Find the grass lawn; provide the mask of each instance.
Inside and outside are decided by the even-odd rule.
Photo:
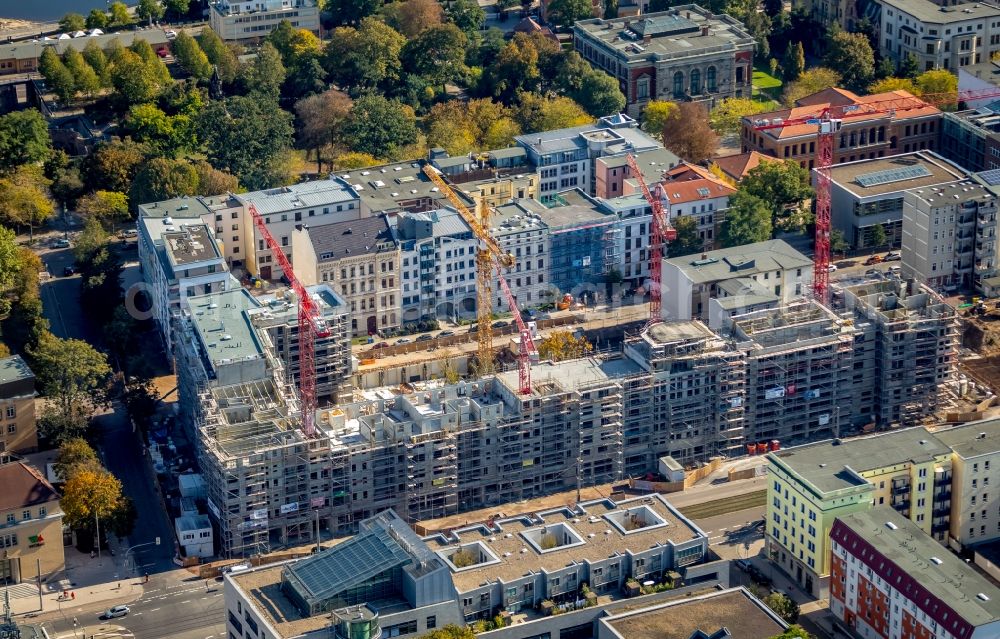
[[[781,107],[775,102],[780,98],[782,91],[782,81],[771,75],[765,70],[755,68],[753,72],[753,82],[754,94],[753,99],[760,102],[770,102],[774,103],[769,108],[773,110]]]

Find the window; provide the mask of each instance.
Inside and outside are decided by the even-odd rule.
[[[38,516],[39,518],[43,518],[47,516],[47,509],[44,507],[40,507],[38,512]]]
[[[690,91],[692,95],[699,95],[701,92],[701,75],[699,70],[695,69],[696,70],[692,70],[690,77]]]
[[[707,92],[714,92],[717,90],[716,81],[716,69],[714,66],[710,66],[707,70],[706,75]]]
[[[13,405],[11,405],[6,408],[6,417],[9,419],[14,419],[16,416],[16,407]]]
[[[31,511],[27,509],[22,511],[22,520],[30,520],[31,518]]]
[[[426,629],[431,629],[436,628],[436,617],[437,616],[433,615],[426,618]]]
[[[649,80],[644,78],[645,79],[638,80],[636,84],[636,99],[639,100],[647,99],[649,96]]]
[[[684,76],[682,72],[679,71],[674,73],[673,80],[673,93],[674,97],[682,97],[684,94]]]

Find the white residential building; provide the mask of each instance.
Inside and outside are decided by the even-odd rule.
[[[319,3],[315,0],[217,0],[209,4],[209,23],[212,28],[224,41],[248,41],[259,40],[267,36],[283,20],[288,20],[293,28],[308,30],[319,37],[321,29]]]
[[[496,208],[490,221],[492,234],[504,249],[515,257],[515,265],[504,274],[520,309],[524,309],[549,302],[555,302],[548,278],[550,266],[549,262],[550,240],[547,225],[542,221],[540,213],[545,210],[544,206],[533,200],[518,200]],[[509,311],[498,281],[494,280],[493,290],[495,302],[494,311]]]
[[[175,531],[185,557],[208,558],[214,556],[213,532],[211,523],[208,516],[204,514],[186,515],[175,518]]]
[[[985,281],[997,276],[997,197],[986,187],[971,180],[965,180],[934,186],[911,189],[904,193],[902,235],[902,271],[905,276],[914,278],[933,287],[972,287],[982,293]]]
[[[476,256],[478,243],[470,227],[455,209],[445,208],[424,213],[402,214],[397,217],[396,228],[401,253],[402,307],[403,324],[424,319],[467,317],[474,317],[476,312]]]
[[[930,0],[877,0],[881,6],[879,40],[882,54],[898,64],[911,54],[917,57],[919,70],[945,69],[957,74],[960,68],[989,61],[994,53],[1000,50],[1000,7],[986,3],[937,3]]]
[[[178,220],[168,216],[160,218],[139,218],[138,250],[140,266],[152,306],[151,313],[158,324],[168,353],[172,350],[172,321],[187,304],[187,297],[228,290],[240,286],[229,271],[226,261],[209,227],[198,218]]]
[[[961,547],[992,542],[1000,537],[1000,517],[995,498],[990,500],[990,493],[1000,489],[1000,420],[992,419],[973,422],[954,428],[935,432],[935,436],[952,450],[951,463],[952,480],[951,485],[950,543]]]
[[[649,272],[648,239],[652,217],[651,208],[641,193],[635,193],[630,195],[604,200],[600,204],[606,210],[614,213],[620,218],[617,236],[617,252],[621,259],[620,270],[625,291],[633,291],[645,285]]]

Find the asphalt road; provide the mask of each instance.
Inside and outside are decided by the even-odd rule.
[[[44,317],[49,321],[51,332],[61,338],[87,339],[87,327],[84,322],[79,298],[81,281],[79,275],[63,276],[63,268],[74,264],[75,259],[70,248],[63,249],[43,249],[37,251],[51,277],[40,283]]]

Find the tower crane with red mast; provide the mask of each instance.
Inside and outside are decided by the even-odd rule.
[[[288,281],[297,298],[298,307],[299,383],[300,400],[302,415],[302,430],[307,437],[312,437],[315,432],[315,416],[317,405],[316,390],[315,339],[329,337],[330,330],[321,316],[319,307],[296,276],[288,259],[281,246],[274,238],[254,204],[249,202],[248,210],[256,227]]]
[[[948,93],[928,94],[917,97],[908,94],[869,102],[845,105],[834,105],[818,108],[815,112],[788,119],[752,119],[752,129],[756,131],[766,131],[792,126],[808,125],[815,126],[817,133],[816,156],[814,164],[817,173],[814,253],[814,297],[826,303],[829,297],[829,277],[831,222],[831,182],[830,171],[833,165],[834,137],[844,124],[858,118],[874,115],[888,115],[891,119],[898,113],[931,106],[938,107],[981,99],[1000,97],[1000,88],[989,88]]]
[[[650,232],[650,274],[649,278],[650,294],[650,314],[646,326],[654,324],[662,320],[661,311],[661,283],[662,261],[664,250],[670,243],[676,239],[677,233],[672,226],[668,215],[662,203],[667,199],[660,184],[656,185],[656,196],[651,192],[646,183],[636,160],[632,154],[627,154],[626,160],[633,178],[635,178],[652,210],[652,218]]]

